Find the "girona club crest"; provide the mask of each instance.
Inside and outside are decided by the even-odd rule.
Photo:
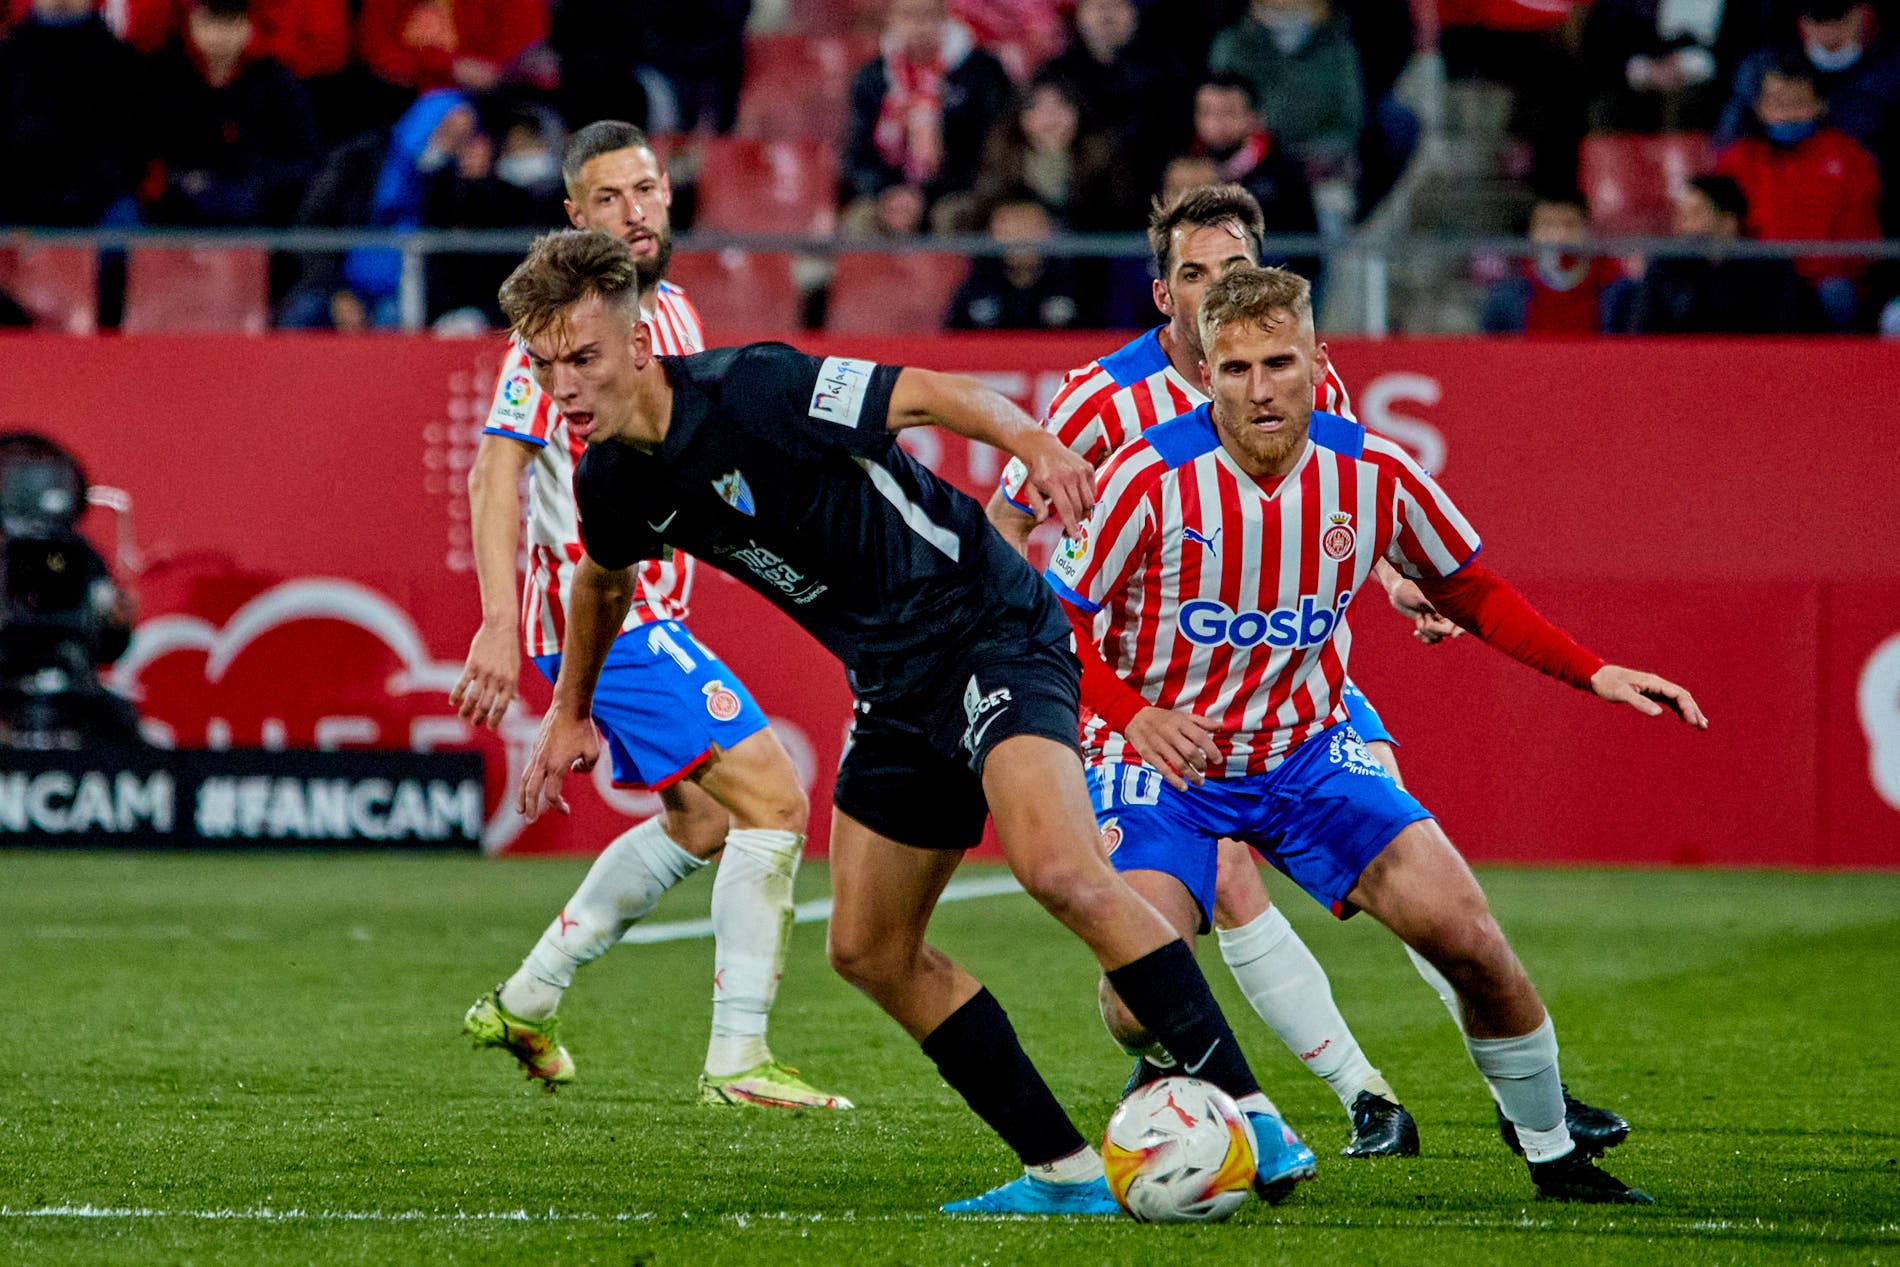
[[[1351,514],[1344,512],[1333,512],[1328,517],[1328,525],[1321,537],[1321,547],[1324,554],[1332,560],[1343,561],[1352,554],[1356,540],[1356,535],[1351,523]]]
[[[731,721],[739,715],[742,706],[738,696],[721,681],[715,681],[705,685],[702,689],[706,697],[706,706],[709,714],[714,720],[722,722]]]

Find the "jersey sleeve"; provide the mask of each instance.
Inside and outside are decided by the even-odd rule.
[[[1092,365],[1071,375],[1053,399],[1041,425],[1057,437],[1070,450],[1099,468],[1113,450],[1107,439],[1101,410],[1116,388],[1112,380],[1096,366]],[[1019,459],[1013,457],[1005,466],[999,484],[1006,499],[1021,512],[1033,513],[1022,497],[1028,467]]]
[[[1358,422],[1344,379],[1339,373],[1337,365],[1329,355],[1327,366],[1321,381],[1316,390],[1315,407],[1354,422]]]
[[[821,447],[842,449],[852,457],[882,458],[896,441],[888,425],[891,398],[901,367],[848,357],[814,357],[780,344],[760,344],[746,350],[747,374],[773,375],[781,380],[795,430]],[[759,416],[757,425],[775,427],[784,425]]]
[[[487,434],[500,435],[541,447],[547,444],[549,431],[556,415],[552,403],[533,380],[526,351],[520,344],[511,341],[500,371],[483,431]]]
[[[574,485],[581,539],[586,552],[603,568],[614,570],[629,567],[642,560],[665,558],[665,547],[659,532],[635,509],[650,502],[639,495],[635,477],[616,446],[599,446],[588,450],[575,472]]]
[[[1152,484],[1144,475],[1151,468],[1152,451],[1144,445],[1122,450],[1098,475],[1098,501],[1080,539],[1065,536],[1057,546],[1046,575],[1060,597],[1086,613],[1097,612],[1118,594],[1139,567],[1153,538],[1153,520],[1145,490]],[[1127,460],[1145,455],[1151,461]]]
[[[1395,480],[1394,505],[1394,529],[1386,557],[1401,573],[1415,580],[1442,578],[1455,574],[1476,556],[1482,544],[1477,533],[1435,479],[1425,473],[1402,447],[1369,434],[1365,445],[1368,456],[1376,454]]]

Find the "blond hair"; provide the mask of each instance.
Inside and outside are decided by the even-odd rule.
[[[642,285],[633,255],[625,243],[605,233],[569,229],[543,235],[534,242],[528,254],[504,282],[499,291],[500,306],[516,334],[524,340],[532,339],[564,322],[566,312],[589,296],[598,296],[607,307],[621,309],[630,321],[638,321]]]
[[[1247,322],[1266,324],[1276,312],[1289,314],[1298,325],[1308,330],[1313,328],[1310,284],[1303,276],[1278,267],[1236,267],[1210,285],[1203,298],[1198,317],[1198,326],[1203,348],[1211,363],[1215,338],[1223,326]]]

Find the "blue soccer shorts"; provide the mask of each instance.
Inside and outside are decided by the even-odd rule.
[[[1345,899],[1368,864],[1408,825],[1432,815],[1374,759],[1351,724],[1341,722],[1301,745],[1282,764],[1264,775],[1210,780],[1179,792],[1146,765],[1105,764],[1092,767],[1087,776],[1104,848],[1117,871],[1153,870],[1173,876],[1183,884],[1201,908],[1205,933],[1213,912],[1219,838],[1243,840],[1340,919],[1355,912]]]
[[[1397,741],[1386,728],[1379,714],[1365,695],[1349,678],[1345,683],[1342,693],[1348,714],[1347,719],[1364,743],[1383,742],[1397,747]]]
[[[729,749],[768,726],[767,719],[738,677],[678,621],[648,622],[618,636],[610,649],[592,699],[593,718],[607,745],[616,786],[659,790],[691,774],[715,748]],[[534,656],[534,663],[551,682],[558,676],[561,655]]]

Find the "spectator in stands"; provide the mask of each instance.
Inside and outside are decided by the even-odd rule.
[[[1581,5],[1563,0],[1438,0],[1441,52],[1448,78],[1487,80],[1510,88],[1514,99],[1509,130],[1524,146],[1515,159],[1535,189],[1562,195],[1577,182],[1579,145],[1585,132],[1588,90],[1579,48]]]
[[[968,276],[953,297],[945,321],[947,328],[962,330],[1025,330],[1093,327],[1076,273],[1067,260],[1050,259],[1034,247],[1001,256],[975,259]],[[1055,225],[1045,207],[1025,190],[995,205],[989,216],[989,235],[999,243],[1044,244],[1054,237]]]
[[[91,0],[34,0],[28,17],[0,42],[0,223],[57,226],[128,225],[139,220],[134,195],[151,157],[151,135],[141,108],[127,109],[125,103],[148,103],[144,67],[136,52],[118,40],[92,10]]]
[[[998,123],[985,148],[984,162],[973,195],[977,208],[993,207],[1013,191],[1027,190],[1061,226],[1077,231],[1104,231],[1135,228],[1142,222],[1122,179],[1122,168],[1113,142],[1103,135],[1082,131],[1082,115],[1075,89],[1065,81],[1045,74],[1032,81],[1020,94],[1017,105]],[[973,229],[979,226],[966,221],[961,227]]]
[[[1661,258],[1649,264],[1638,287],[1627,329],[1639,333],[1709,334],[1809,333],[1826,328],[1815,294],[1787,260],[1734,258],[1723,247],[1742,238],[1749,207],[1740,186],[1729,177],[1711,176],[1694,179],[1676,201],[1675,235],[1707,248],[1704,258]]]
[[[1880,177],[1874,158],[1866,149],[1829,123],[1809,65],[1802,57],[1786,56],[1762,78],[1754,109],[1756,128],[1718,153],[1715,173],[1732,177],[1745,195],[1748,208],[1745,227],[1750,236],[1766,239],[1817,239],[1855,240],[1879,238]],[[1860,305],[1859,282],[1869,266],[1865,259],[1808,257],[1796,262],[1797,270],[1813,285],[1830,322],[1839,330],[1856,326]]]
[[[1697,4],[1668,4],[1661,0],[1595,0],[1588,9],[1583,34],[1583,57],[1592,82],[1594,124],[1603,130],[1641,132],[1710,130],[1721,110],[1725,68],[1734,66],[1761,38],[1760,9],[1745,0],[1710,0]]]
[[[301,84],[273,59],[255,54],[248,0],[194,0],[183,39],[162,54],[154,68],[156,90],[152,99],[163,179],[162,189],[148,206],[148,218],[159,224],[236,226],[289,224],[318,158],[317,137],[310,105]]]
[[[1074,17],[1074,34],[1065,50],[1045,66],[1042,73],[1059,77],[1076,86],[1085,122],[1105,130],[1117,141],[1128,180],[1139,188],[1151,185],[1167,147],[1188,128],[1187,102],[1178,90],[1179,68],[1154,50],[1151,41],[1136,38],[1141,19],[1133,0],[1078,0]]]
[[[390,134],[385,130],[370,130],[328,152],[306,191],[294,223],[299,227],[342,228],[367,227],[371,222],[379,176],[386,154]],[[294,284],[279,306],[275,324],[285,329],[335,328],[340,320],[362,329],[365,309],[343,280],[344,252],[306,252],[299,257],[300,272]]]
[[[249,17],[254,31],[252,53],[273,59],[296,77],[305,80],[342,73],[351,58],[350,0],[252,0]],[[194,0],[114,0],[107,13],[123,19],[117,30],[123,39],[148,56],[184,39]]]
[[[1518,276],[1494,285],[1486,295],[1480,323],[1485,332],[1543,335],[1594,335],[1614,325],[1610,309],[1629,285],[1614,261],[1573,249],[1587,244],[1590,235],[1586,209],[1580,194],[1541,197],[1532,208],[1527,235],[1534,248]]]
[[[1197,88],[1194,99],[1194,155],[1212,159],[1220,182],[1240,184],[1260,202],[1269,233],[1312,233],[1317,225],[1312,193],[1302,165],[1280,145],[1276,120],[1262,121],[1252,80],[1233,71],[1210,74]]]
[[[977,46],[967,27],[946,17],[944,0],[892,0],[879,56],[856,73],[851,86],[852,116],[843,154],[846,233],[861,236],[915,232],[947,194],[968,192],[975,184],[986,138],[1008,107],[1011,90],[1007,74],[994,56]],[[946,228],[956,209],[953,202],[937,227]]]
[[[549,23],[547,0],[363,0],[357,27],[360,54],[370,71],[387,84],[414,91],[454,87],[473,94],[495,89],[510,64],[530,46],[546,38]]]
[[[1208,57],[1211,72],[1239,74],[1252,82],[1256,107],[1271,123],[1279,142],[1290,154],[1322,174],[1351,173],[1366,115],[1361,68],[1346,20],[1332,12],[1326,0],[1253,0],[1246,17],[1217,35]]]
[[[1422,133],[1422,122],[1411,108],[1398,99],[1398,81],[1418,48],[1410,0],[1337,0],[1336,9],[1347,21],[1360,64],[1363,96],[1367,112],[1358,152],[1359,177],[1356,203],[1363,209],[1373,208],[1399,178],[1417,147]]]
[[[615,0],[622,7],[636,9],[640,29],[638,74],[648,103],[647,130],[658,133],[709,130],[723,134],[733,129],[744,72],[744,36],[753,0],[707,0],[627,6],[624,0]],[[625,118],[623,103],[611,109],[577,118]]]
[[[446,161],[423,176],[422,222],[429,228],[478,230],[546,227],[552,210],[563,197],[560,163],[566,133],[561,120],[546,108],[521,103],[504,112],[495,122],[498,140],[481,126],[453,126],[441,143],[454,146]],[[438,330],[469,332],[505,326],[496,291],[521,258],[519,250],[495,254],[444,254],[431,257],[427,269],[427,315]]]
[[[1064,0],[949,0],[949,15],[967,26],[981,45],[1006,52],[1007,70],[1020,77],[1044,64],[1062,48],[1065,39],[1061,12],[1071,6]]]
[[[1167,163],[1162,176],[1160,199],[1164,204],[1172,203],[1178,195],[1190,188],[1221,183],[1219,168],[1213,159],[1204,154],[1188,154],[1175,157]]]
[[[1715,134],[1716,144],[1726,146],[1749,131],[1764,76],[1794,56],[1807,64],[1832,124],[1866,147],[1880,154],[1882,137],[1893,131],[1900,108],[1900,43],[1877,37],[1870,5],[1849,0],[1803,0],[1796,25],[1801,39],[1800,49],[1764,48],[1743,59],[1734,76],[1734,87]]]

